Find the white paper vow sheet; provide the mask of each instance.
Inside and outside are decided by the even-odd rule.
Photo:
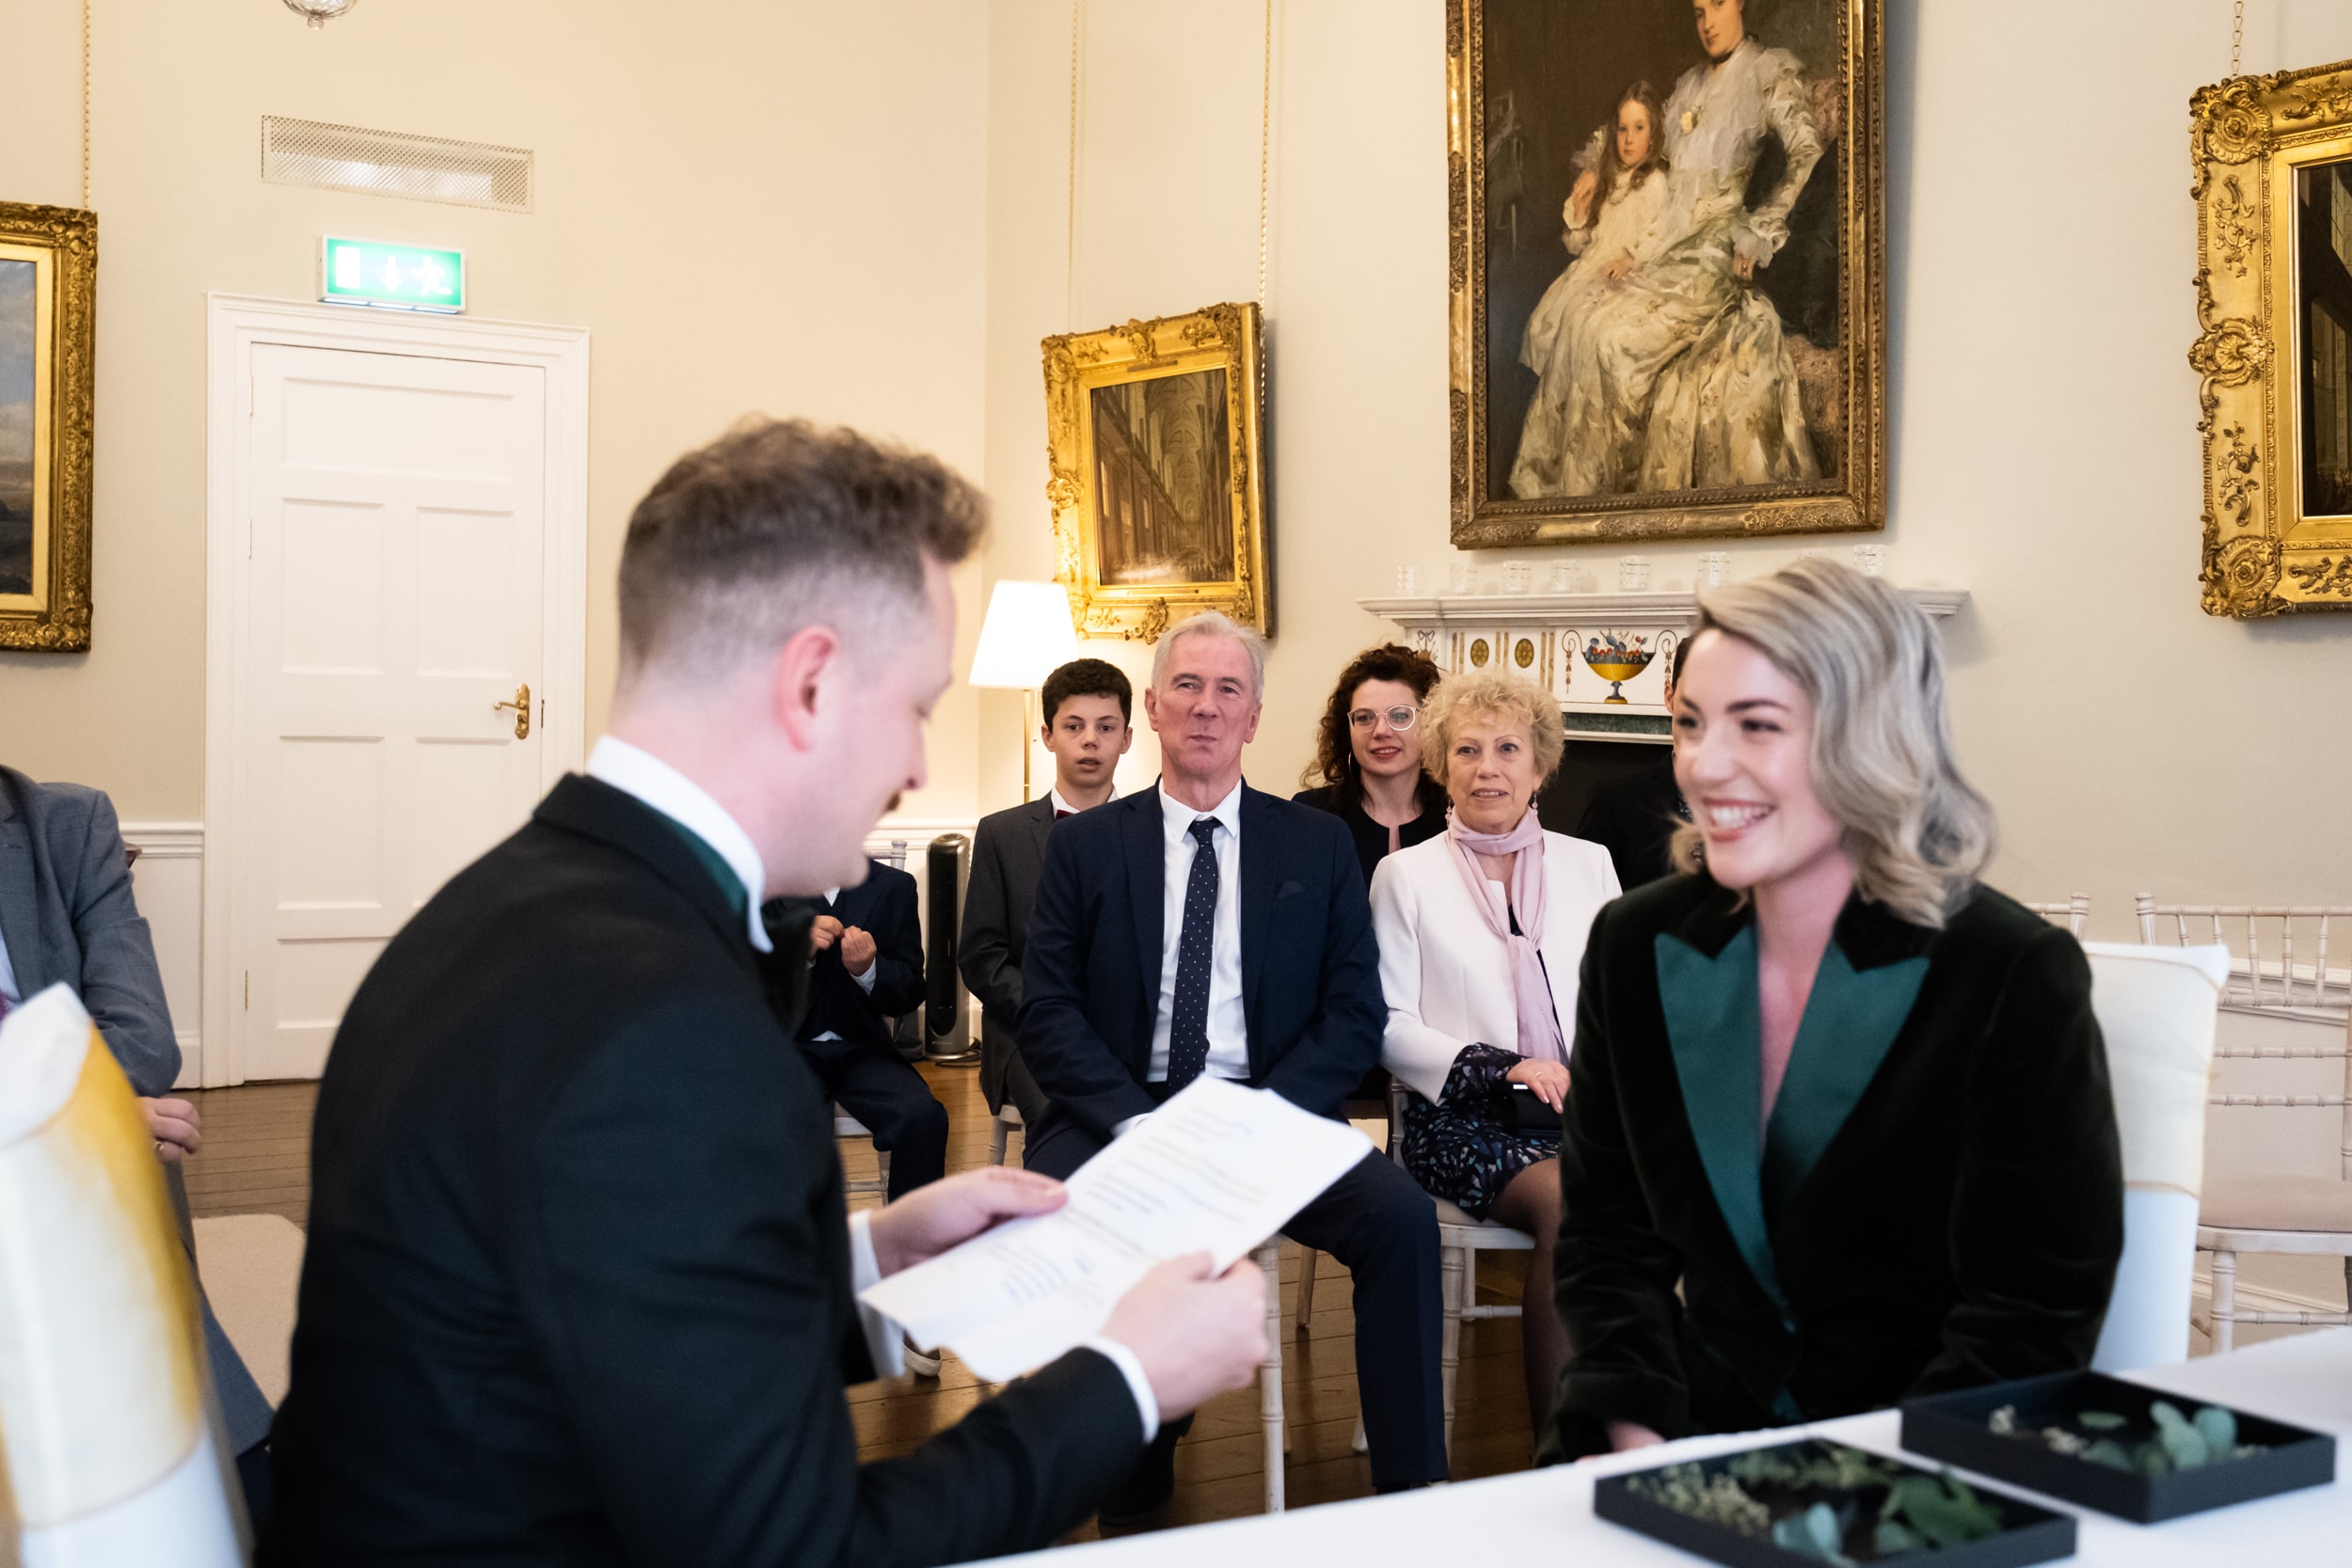
[[[1100,1331],[1118,1299],[1151,1268],[1172,1258],[1207,1250],[1221,1270],[1246,1255],[1362,1159],[1371,1142],[1353,1127],[1302,1111],[1274,1093],[1203,1076],[1099,1153],[1069,1180],[1069,1203],[1051,1214],[1011,1222],[866,1289],[860,1299],[897,1322],[919,1346],[950,1348],[981,1378],[997,1383],[1034,1370]]]

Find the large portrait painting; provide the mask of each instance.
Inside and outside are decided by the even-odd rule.
[[[89,646],[92,317],[96,238],[94,214],[79,210],[0,202],[0,649],[77,652]]]
[[[1255,305],[1221,305],[1186,315],[1046,339],[1043,344],[1049,434],[1049,485],[1058,557],[1057,579],[1069,594],[1081,632],[1154,641],[1171,622],[1210,608],[1270,632],[1272,610],[1260,443],[1260,322]]]
[[[2204,479],[2201,604],[2208,613],[2246,618],[2315,610],[2352,610],[2352,61],[2260,77],[2239,77],[2201,89],[2192,98],[2192,148],[2201,254],[2195,282],[2201,332],[2189,356],[2199,374]]]
[[[1883,527],[1883,309],[1880,107],[1882,0],[1447,0],[1451,100],[1453,540],[1464,547],[1547,541],[1857,531]]]

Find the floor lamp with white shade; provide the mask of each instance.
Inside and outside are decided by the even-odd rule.
[[[1031,799],[1031,762],[1038,723],[1032,713],[1032,697],[1054,670],[1078,657],[1078,643],[1065,591],[1052,582],[1000,579],[993,586],[968,678],[974,688],[1020,689],[1023,693],[1023,800]]]

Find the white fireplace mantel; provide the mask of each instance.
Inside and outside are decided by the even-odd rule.
[[[1361,609],[1398,624],[1412,644],[1451,673],[1498,662],[1534,680],[1559,701],[1570,736],[1580,739],[1661,742],[1670,736],[1662,701],[1664,664],[1653,661],[1637,675],[1616,683],[1604,677],[1587,664],[1582,652],[1598,635],[1638,640],[1652,656],[1667,654],[1696,622],[1697,594],[1688,591],[1361,598]],[[1899,590],[1932,620],[1946,619],[1967,603],[1966,589],[1930,587]]]

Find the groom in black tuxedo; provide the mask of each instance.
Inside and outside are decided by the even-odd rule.
[[[1338,1118],[1343,1099],[1377,1062],[1386,1020],[1366,889],[1349,830],[1335,816],[1248,788],[1240,759],[1263,711],[1263,645],[1255,633],[1213,611],[1178,625],[1159,642],[1145,708],[1162,746],[1162,774],[1156,787],[1063,820],[1049,837],[1025,952],[1019,1049],[1051,1105],[1026,1144],[1025,1167],[1062,1179],[1196,1078],[1215,1076],[1275,1091],[1305,1110]],[[1439,1365],[1438,1237],[1433,1201],[1401,1167],[1375,1151],[1292,1219],[1284,1233],[1335,1257],[1354,1276],[1359,1384],[1375,1487],[1389,1492],[1446,1479]],[[1104,1516],[1105,1523],[1147,1517],[1168,1499],[1178,1424],[1169,1426]]]
[[[849,1218],[827,1101],[762,989],[760,903],[856,882],[866,872],[861,842],[896,794],[924,783],[923,723],[950,678],[952,567],[981,530],[979,496],[938,462],[802,423],[754,422],[675,465],[632,515],[620,566],[621,672],[608,735],[515,835],[448,883],[389,945],[344,1015],[321,1085],[314,1126],[311,1219],[287,1396],[274,1433],[278,1503],[265,1561],[927,1565],[1043,1547],[1091,1513],[1158,1430],[1216,1390],[1243,1386],[1263,1353],[1263,1282],[1246,1264],[1212,1278],[1206,1255],[1164,1265],[1120,1299],[1102,1332],[903,1457],[860,1465],[843,1385],[898,1368],[899,1329],[856,1303],[855,1291],[1007,1218],[1057,1207],[1059,1184],[1015,1170],[970,1172]],[[787,952],[807,942],[806,921],[779,932]]]

